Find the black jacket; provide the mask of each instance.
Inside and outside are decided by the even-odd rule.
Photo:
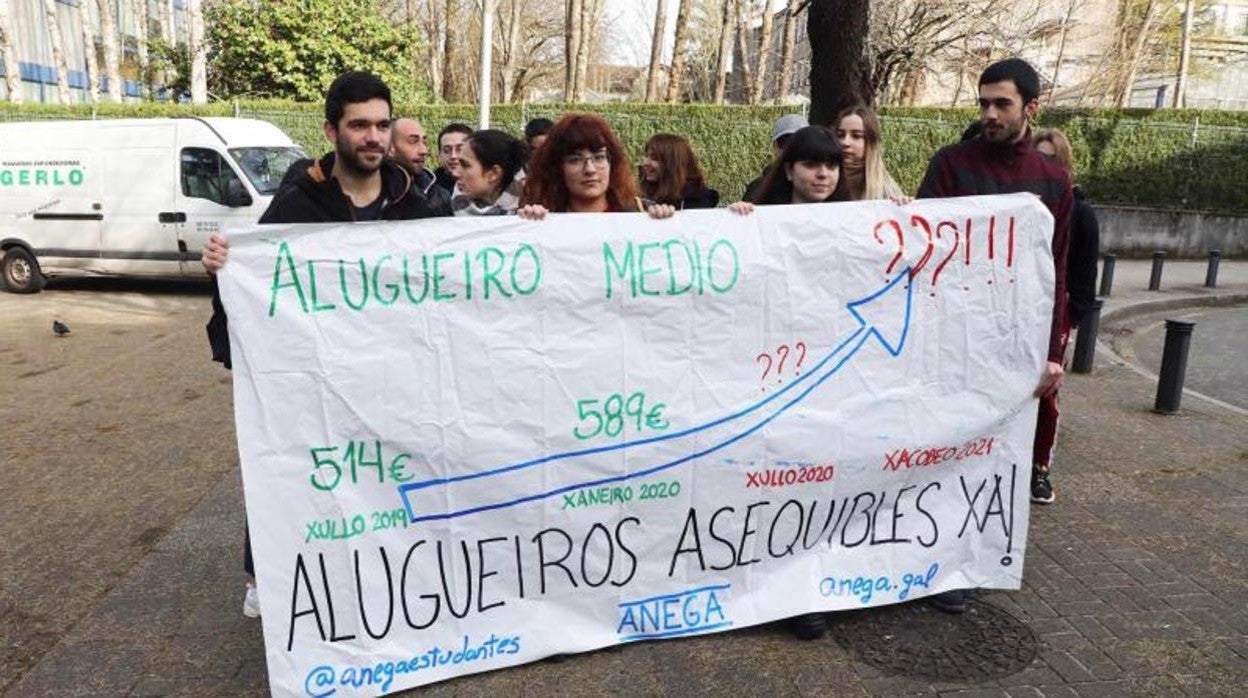
[[[260,219],[260,224],[351,222],[355,220],[354,206],[335,179],[331,177],[335,155],[331,152],[317,161],[307,160],[304,167],[293,166],[284,177],[278,192]],[[381,169],[383,195],[385,200],[380,216],[381,220],[408,220],[438,216],[427,199],[412,187],[412,178],[402,167],[387,159]],[[220,362],[227,368],[231,368],[230,346],[228,332],[228,319],[220,298],[216,278],[214,274],[211,278],[213,293],[212,302],[213,314],[206,327],[214,361]]]
[[[446,194],[448,198],[451,197],[455,188],[456,180],[445,167],[440,166],[434,173],[435,178],[434,185],[438,188],[442,189]]]
[[[700,181],[689,181],[681,192],[681,199],[675,202],[667,201],[659,201],[643,196],[643,203],[647,206],[657,203],[666,203],[674,205],[678,210],[693,209],[709,209],[717,207],[720,200],[720,195],[718,191],[708,187]]]
[[[1090,310],[1096,297],[1097,264],[1099,256],[1099,225],[1095,212],[1083,193],[1078,187],[1073,187],[1074,201],[1071,224],[1071,234],[1067,259],[1067,291],[1069,299],[1068,312],[1072,326],[1077,326]]]
[[[681,209],[705,209],[714,208],[718,205],[720,198],[719,192],[699,182],[689,182],[682,192]]]
[[[413,175],[413,188],[428,199],[430,207],[437,216],[452,216],[453,212],[451,204],[451,194],[437,184],[437,177],[435,173],[426,167]]]

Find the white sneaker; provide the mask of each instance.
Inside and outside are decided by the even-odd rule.
[[[252,583],[248,582],[246,588],[242,611],[244,616],[251,618],[260,618],[261,612],[258,594],[256,586]]]

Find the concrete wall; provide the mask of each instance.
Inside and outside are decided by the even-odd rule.
[[[1154,250],[1164,250],[1172,257],[1206,257],[1210,249],[1219,249],[1223,257],[1248,257],[1248,217],[1195,212],[1183,212],[1095,205],[1100,228],[1100,251],[1127,256],[1149,257]]]

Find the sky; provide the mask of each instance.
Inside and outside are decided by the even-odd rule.
[[[613,63],[643,66],[648,64],[652,29],[657,0],[606,0],[605,12],[614,33],[608,44],[611,50],[609,58]],[[671,49],[674,41],[676,17],[679,0],[668,0],[667,25],[663,58],[665,62],[670,62]],[[785,5],[785,0],[769,0],[774,12]]]

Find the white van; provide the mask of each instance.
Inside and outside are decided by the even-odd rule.
[[[231,118],[166,118],[0,123],[0,280],[8,291],[23,293],[39,292],[47,276],[69,274],[148,275],[203,275],[199,253],[210,234],[255,223],[268,205],[290,164],[306,155],[283,131],[266,121]]]

